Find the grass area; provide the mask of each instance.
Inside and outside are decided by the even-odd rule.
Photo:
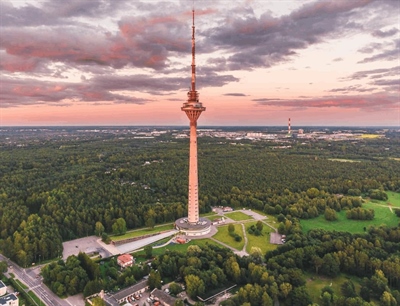
[[[318,217],[313,219],[304,220],[300,220],[303,232],[307,232],[312,229],[317,228],[324,229],[330,231],[336,230],[337,231],[344,231],[352,233],[360,233],[364,232],[364,227],[386,225],[390,227],[393,227],[398,225],[399,220],[397,216],[388,209],[387,203],[383,201],[378,201],[374,202],[370,202],[363,204],[362,208],[369,209],[374,209],[375,213],[375,218],[372,220],[348,220],[346,217],[346,211],[342,210],[341,212],[337,213],[338,220],[334,221],[326,221],[323,214]]]
[[[331,161],[346,162],[351,162],[349,163],[355,162],[359,162],[361,161],[357,160],[343,159],[337,158],[329,158],[327,159]]]
[[[235,221],[240,221],[253,219],[252,217],[246,214],[239,211],[235,211],[237,212],[227,213],[226,212],[225,216]]]
[[[118,236],[113,236],[110,238],[114,241],[118,241],[130,238],[132,238],[146,235],[174,229],[173,228],[173,224],[169,222],[169,224],[160,225],[153,228],[152,229],[148,228],[144,228],[127,232],[126,234]]]
[[[390,192],[386,192],[388,196],[388,200],[387,203],[389,203],[394,207],[399,207],[400,209],[400,193],[392,192],[394,191],[388,191]],[[385,203],[384,201],[383,203]]]
[[[37,305],[44,305],[44,303],[37,297],[33,291],[29,291],[28,294],[32,299],[33,300],[34,300]]]
[[[270,244],[269,242],[270,236],[270,232],[274,232],[272,231],[274,230],[265,224],[264,224],[262,232],[262,235],[258,236],[253,235],[248,233],[248,228],[252,225],[254,225],[258,222],[249,222],[245,224],[246,232],[246,234],[248,241],[246,248],[247,253],[251,254],[250,253],[252,247],[259,247],[264,255],[267,251],[271,251],[277,248],[277,245]]]
[[[235,241],[234,237],[230,236],[228,230],[228,225],[226,225],[218,227],[218,231],[213,237],[213,238],[226,244],[238,250],[242,250],[244,246],[244,238],[243,240],[239,242]],[[235,232],[243,238],[243,234],[242,225],[240,224],[234,224],[235,230]]]
[[[216,212],[211,211],[211,212],[200,214],[201,217],[205,217],[209,218],[210,217],[214,217],[218,215],[219,214],[214,213]]]
[[[346,281],[350,279],[354,283],[356,291],[359,292],[361,279],[353,276],[349,276],[342,274],[334,278],[331,278],[308,273],[305,273],[306,281],[306,287],[310,296],[314,303],[320,303],[321,301],[320,296],[322,288],[326,286],[330,286],[333,290],[336,295],[341,295],[340,290],[340,286]]]
[[[223,246],[212,240],[208,239],[195,239],[197,240],[192,240],[188,243],[184,244],[170,244],[161,248],[153,248],[153,256],[164,254],[166,250],[173,251],[182,252],[186,252],[188,247],[191,245],[197,245],[201,247],[206,245],[208,244],[221,246]],[[141,251],[134,253],[135,258],[136,257],[144,257],[145,255],[144,251]]]
[[[379,134],[364,134],[360,136],[362,137],[360,138],[367,139],[371,139],[380,138],[383,136]]]

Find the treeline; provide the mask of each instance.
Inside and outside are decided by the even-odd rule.
[[[95,262],[84,253],[80,252],[77,256],[69,256],[66,261],[61,260],[48,264],[42,268],[41,273],[45,284],[56,294],[61,297],[83,293],[85,297],[99,292],[102,290],[116,291],[120,288],[126,287],[136,283],[149,273],[149,268],[147,265],[141,266],[136,265],[131,267],[127,267],[122,272],[118,265],[116,258],[107,259],[102,262],[103,268],[101,271],[99,263]]]
[[[382,226],[370,229],[366,234],[354,235],[342,232],[329,232],[322,230],[314,230],[305,235],[300,231],[289,234],[287,243],[274,251],[267,253],[263,259],[257,251],[246,257],[238,257],[229,250],[212,245],[200,246],[190,245],[186,253],[168,252],[157,257],[152,264],[153,270],[149,279],[153,287],[161,287],[161,279],[172,279],[185,282],[187,292],[194,300],[199,296],[203,298],[236,283],[240,288],[235,296],[221,305],[229,306],[250,305],[248,306],[273,305],[278,300],[283,305],[307,306],[313,303],[308,291],[303,271],[333,277],[341,273],[357,276],[363,278],[360,290],[356,290],[353,282],[346,282],[339,293],[325,287],[321,292],[321,305],[375,305],[373,301],[379,300],[382,305],[397,305],[384,303],[388,301],[400,302],[400,236],[393,235],[394,231],[400,234],[400,229]],[[292,224],[299,223],[293,219]]]
[[[61,240],[69,240],[96,233],[96,223],[100,222],[106,233],[111,234],[115,223],[120,218],[124,219],[127,230],[160,223],[171,222],[187,214],[188,143],[184,140],[164,141],[114,138],[110,137],[90,140],[35,144],[20,148],[15,147],[3,148],[0,155],[0,250],[23,266],[37,261],[56,257],[62,249]],[[279,151],[272,148],[272,143],[253,143],[246,140],[242,146],[207,138],[199,138],[199,194],[200,212],[209,212],[211,206],[224,205],[253,208],[276,214],[290,215],[301,218],[311,218],[324,213],[327,206],[337,211],[341,209],[358,207],[356,194],[368,195],[373,191],[400,191],[400,163],[394,160],[384,159],[351,163],[337,162],[322,158],[331,148],[324,142],[311,144],[298,155],[298,146]],[[314,154],[315,144],[321,154],[319,159]],[[27,219],[31,216],[39,221],[33,223]],[[42,248],[35,239],[41,240]]]

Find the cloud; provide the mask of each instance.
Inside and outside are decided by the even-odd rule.
[[[222,95],[226,96],[230,96],[243,97],[247,96],[246,94],[240,93],[227,93]]]
[[[349,86],[341,88],[335,88],[327,91],[330,92],[341,92],[345,93],[352,92],[368,92],[375,91],[375,88],[363,88],[359,85],[353,85]]]
[[[275,101],[261,101],[257,104],[264,106],[270,106],[308,109],[311,108],[331,108],[356,109],[366,111],[377,111],[398,110],[400,106],[400,102],[397,95],[391,95],[384,92],[380,93],[376,93],[368,95],[344,96],[345,95],[337,96],[331,96],[311,98],[301,99],[290,99]]]
[[[384,38],[392,36],[398,33],[400,29],[394,28],[391,29],[386,31],[379,30],[375,30],[377,31],[372,32],[372,36],[382,38]]]
[[[135,97],[136,94],[161,95],[165,96],[174,93],[187,87],[190,83],[189,77],[157,77],[139,74],[126,76],[106,75],[95,76],[90,79],[83,78],[81,83],[45,81],[30,79],[19,80],[7,77],[2,77],[2,84],[3,88],[0,94],[0,108],[27,105],[59,103],[67,101],[98,102],[145,104],[153,101],[153,99],[147,98],[139,98]],[[199,82],[203,87],[210,86],[222,86],[236,80],[233,76],[225,75],[210,74],[205,77],[199,78]]]
[[[400,66],[394,66],[396,67],[388,68],[384,68],[368,70],[360,71],[356,72],[345,78],[342,80],[357,80],[370,77],[369,78],[373,79],[385,77],[390,76],[398,76],[400,73]]]
[[[396,39],[392,44],[392,48],[391,49],[387,49],[378,54],[365,58],[362,60],[357,63],[365,63],[377,61],[392,61],[394,60],[399,61],[400,39]]]
[[[282,99],[276,98],[277,99],[271,98],[255,98],[257,99],[252,99],[252,101],[259,102],[268,102],[268,103],[272,101],[272,102],[276,101],[280,101]]]
[[[359,9],[366,7],[374,1],[362,0],[354,1],[319,1],[306,4],[289,15],[275,18],[268,12],[264,12],[258,19],[249,9],[243,9],[241,13],[235,8],[235,14],[228,11],[224,22],[224,26],[203,31],[209,46],[213,46],[210,51],[219,48],[225,49],[227,54],[225,62],[221,60],[215,65],[221,70],[250,70],[261,67],[270,67],[279,63],[287,61],[292,57],[296,55],[298,50],[304,49],[311,45],[322,42],[329,36],[345,35],[346,32],[362,26],[351,21]]]

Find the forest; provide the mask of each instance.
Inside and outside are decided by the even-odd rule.
[[[349,279],[339,293],[325,287],[320,296],[321,305],[364,305],[376,301],[383,305],[400,305],[400,227],[377,226],[365,228],[364,233],[330,232],[318,229],[303,233],[299,219],[312,219],[324,214],[326,220],[334,219],[336,213],[345,210],[347,218],[355,220],[369,220],[374,218],[374,210],[363,208],[363,198],[387,201],[387,192],[400,192],[400,138],[398,134],[390,134],[390,139],[361,139],[356,142],[285,139],[283,148],[277,148],[277,143],[271,141],[231,140],[203,137],[198,139],[200,213],[210,212],[212,206],[219,205],[255,209],[277,217],[279,232],[287,235],[287,243],[272,252],[240,258],[229,251],[212,246],[192,248],[186,254],[168,253],[156,258],[151,267],[159,272],[150,272],[150,281],[155,288],[161,279],[172,279],[177,276],[185,283],[190,296],[201,295],[218,285],[238,284],[240,289],[235,297],[225,302],[225,306],[244,305],[272,305],[274,300],[280,300],[283,305],[308,305],[311,300],[305,287],[304,271],[329,277],[342,273],[362,279],[360,289]],[[107,235],[120,234],[127,230],[169,222],[186,215],[187,205],[188,139],[175,139],[170,133],[154,139],[139,139],[125,135],[97,134],[83,137],[29,138],[22,140],[23,146],[8,145],[0,138],[0,251],[25,268],[40,260],[58,258],[62,253],[62,242],[80,237],[103,233]],[[92,293],[101,288],[111,288],[131,284],[146,274],[148,270],[134,269],[121,276],[112,263],[106,272],[99,272],[83,253],[66,261],[54,261],[41,272],[46,282],[52,285],[52,290],[61,296],[78,292]],[[400,217],[399,209],[393,211]],[[101,281],[105,277],[112,282]]]
[[[2,145],[0,153],[0,246],[2,253],[18,262],[21,266],[27,266],[34,262],[58,257],[62,251],[62,241],[94,234],[97,226],[104,227],[105,233],[112,234],[118,220],[123,219],[128,230],[152,224],[172,222],[186,214],[188,159],[187,139],[175,139],[167,134],[158,139],[135,139],[131,137],[105,134],[99,136],[37,140],[28,138],[21,147]],[[363,139],[358,143],[344,142],[310,141],[302,144],[294,139],[287,149],[275,149],[276,143],[266,141],[258,142],[244,140],[240,142],[205,137],[199,138],[199,189],[200,213],[207,212],[215,205],[229,205],[235,208],[244,207],[256,209],[271,214],[301,218],[312,218],[325,213],[326,206],[337,211],[360,207],[358,195],[380,198],[386,195],[384,191],[400,191],[400,162],[394,158],[399,157],[400,137],[389,139]],[[354,162],[337,162],[331,158],[355,159]],[[355,213],[348,216],[358,218],[360,214]]]

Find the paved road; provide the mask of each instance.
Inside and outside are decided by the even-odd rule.
[[[9,267],[6,274],[8,278],[10,273],[14,274],[15,278],[18,279],[28,287],[27,291],[33,291],[37,297],[41,300],[44,305],[51,306],[70,306],[67,302],[61,299],[54,294],[47,286],[43,284],[41,279],[37,277],[38,273],[37,271],[38,267],[27,269],[23,269],[13,262],[4,256],[0,254],[0,260],[6,261]]]

